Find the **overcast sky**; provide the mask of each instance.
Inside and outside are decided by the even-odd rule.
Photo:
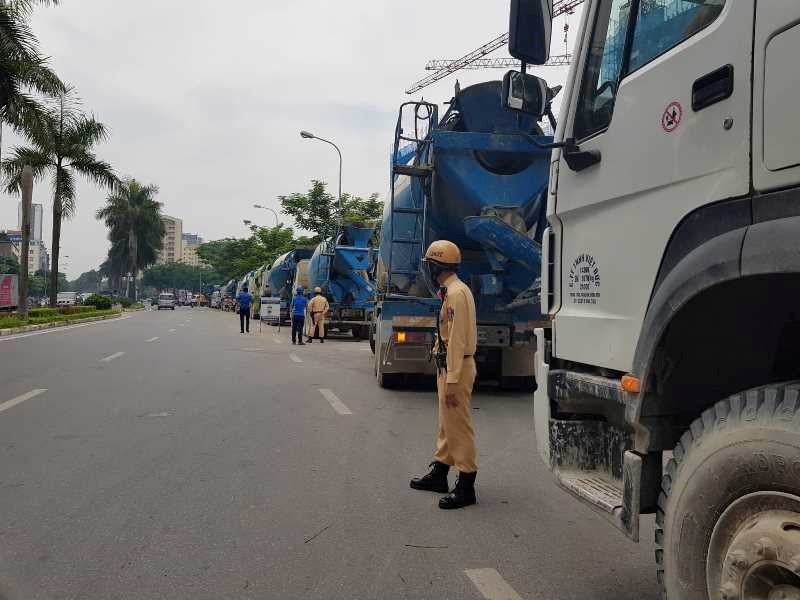
[[[299,138],[301,128],[338,142],[344,156],[343,191],[364,196],[376,191],[385,199],[388,182],[388,160],[398,104],[410,98],[403,91],[423,75],[427,59],[458,57],[508,29],[507,0],[454,0],[447,2],[380,0],[136,0],[63,0],[59,8],[38,8],[32,23],[42,48],[61,77],[76,87],[86,109],[110,127],[111,139],[97,148],[98,155],[111,162],[119,174],[158,185],[165,213],[184,219],[184,231],[198,233],[207,240],[247,234],[242,219],[271,226],[272,214],[252,208],[255,202],[279,209],[277,196],[307,189],[313,177],[329,182],[335,192],[338,163],[334,149],[319,142]],[[82,181],[78,188],[76,217],[62,227],[62,254],[70,280],[104,260],[108,245],[105,227],[93,217],[107,194]],[[17,198],[0,194],[0,229],[17,227]],[[442,103],[452,97],[454,75],[422,91],[426,99]],[[45,204],[45,239],[50,247],[50,188],[44,183],[36,186],[33,201]],[[461,71],[457,76],[463,85],[502,77],[503,71]],[[552,85],[564,83],[565,68],[546,68],[538,72]],[[554,24],[553,53],[564,53],[563,20]],[[580,13],[570,17],[570,47],[578,28]],[[19,141],[6,134],[3,152]]]

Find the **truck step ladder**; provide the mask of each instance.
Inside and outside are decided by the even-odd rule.
[[[420,269],[396,269],[393,260],[395,243],[409,248],[411,265],[418,265],[424,252],[427,211],[427,195],[423,189],[433,173],[433,168],[429,161],[430,132],[438,125],[438,105],[422,101],[403,103],[400,107],[396,126],[392,158],[392,170],[390,190],[391,227],[392,237],[388,254],[387,277],[387,294],[393,291],[393,280],[395,275],[402,276],[415,280],[422,275]],[[396,185],[396,176],[407,176],[418,180],[421,198],[416,198],[413,193],[409,196],[416,205],[410,206],[397,206]],[[397,237],[397,215],[414,215],[413,233],[408,237]],[[413,112],[414,136],[404,135],[403,124],[403,117]],[[401,159],[401,151],[407,150],[410,145],[414,147],[413,161]],[[409,157],[408,152],[403,152],[402,156]]]

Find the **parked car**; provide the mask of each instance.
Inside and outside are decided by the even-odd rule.
[[[163,309],[161,308],[175,310],[176,303],[175,296],[171,293],[161,293],[158,298],[158,310]]]

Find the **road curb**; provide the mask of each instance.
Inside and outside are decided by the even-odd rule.
[[[106,315],[63,321],[59,321],[50,323],[38,324],[0,330],[0,337],[23,333],[72,325],[84,323],[118,318],[123,315],[121,312],[113,315]]]

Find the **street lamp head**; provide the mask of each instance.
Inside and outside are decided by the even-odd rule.
[[[252,224],[252,221],[250,220],[243,220],[243,223],[247,226],[248,226]]]
[[[253,204],[254,209],[255,208],[259,208],[260,209],[265,208],[262,205],[258,204]]]
[[[307,131],[303,130],[300,133],[301,137],[307,139],[312,139],[316,137],[315,135]]]

